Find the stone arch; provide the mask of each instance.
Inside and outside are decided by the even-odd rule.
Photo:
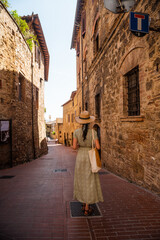
[[[120,93],[121,97],[120,104],[120,110],[122,115],[126,117],[128,117],[127,107],[128,102],[128,98],[127,91],[128,93],[126,82],[126,74],[138,66],[139,72],[139,90],[141,94],[140,95],[140,114],[143,115],[143,110],[144,98],[141,96],[143,95],[142,92],[144,88],[145,80],[144,75],[146,75],[144,65],[146,65],[146,59],[148,58],[147,51],[148,53],[147,48],[145,45],[140,44],[136,45],[132,45],[132,46],[124,56],[121,61],[119,65],[120,76],[121,78]]]
[[[135,46],[131,47],[129,51],[127,52],[123,58],[120,63],[119,68],[121,74],[124,75],[132,69],[138,65],[139,65],[143,64],[144,60],[145,62],[147,57],[147,52],[145,46],[141,45],[137,46]]]

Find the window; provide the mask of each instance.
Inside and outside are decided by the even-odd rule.
[[[2,80],[0,80],[0,89],[2,89]]]
[[[80,44],[78,40],[77,45],[76,53],[79,58],[80,50]]]
[[[38,63],[39,69],[41,65],[41,53],[37,42],[35,42],[35,61]]]
[[[99,34],[97,32],[97,35],[95,39],[95,52],[97,53],[99,49]]]
[[[94,53],[96,54],[99,50],[99,23],[98,25],[99,21],[100,20],[97,20],[95,25],[94,36]]]
[[[85,106],[85,110],[88,111],[88,103],[86,101]]]
[[[79,115],[81,112],[81,107],[79,107]]]
[[[39,69],[41,66],[41,53],[39,49],[38,50],[38,63]]]
[[[78,75],[79,84],[80,86],[81,80],[81,76],[80,71]]]
[[[38,62],[38,44],[35,40],[35,61]]]
[[[39,91],[36,87],[36,109],[40,108],[39,107]]]
[[[87,61],[85,57],[84,64],[84,69],[86,75],[87,73]]]
[[[128,99],[128,116],[136,116],[140,115],[140,103],[139,86],[139,68],[137,65],[137,67],[133,69],[129,72],[126,75],[127,81]]]
[[[68,122],[70,122],[70,114],[68,114]]]
[[[25,79],[24,78],[20,73],[19,77],[18,90],[18,97],[19,101],[24,101],[25,99]]]
[[[41,77],[40,79],[40,89],[42,87],[43,83],[43,79]]]
[[[9,142],[10,138],[10,121],[2,120],[0,120],[0,144],[7,143]]]
[[[72,114],[72,124],[74,121],[74,114]]]
[[[95,97],[95,110],[96,118],[99,119],[100,119],[100,107],[101,109],[100,102],[100,94],[97,94]]]
[[[82,35],[84,38],[86,31],[86,11],[84,11],[82,15]]]

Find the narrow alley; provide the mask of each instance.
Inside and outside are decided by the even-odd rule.
[[[71,217],[70,208],[70,204],[73,200],[72,197],[73,187],[74,169],[76,153],[72,148],[49,142],[48,146],[49,150],[48,154],[34,161],[5,170],[0,170],[0,240],[22,240],[27,239],[31,240],[66,239],[93,239],[121,240],[130,239],[134,240],[143,239],[151,239],[160,240],[160,199],[159,197],[104,170],[101,171],[100,176],[105,202],[98,204],[100,211],[102,215],[97,217]]]

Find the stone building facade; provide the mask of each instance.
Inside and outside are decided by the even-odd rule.
[[[56,120],[52,121],[46,121],[46,137],[49,138],[54,139],[55,137],[55,130]]]
[[[73,142],[73,132],[80,126],[78,125],[80,124],[76,123],[75,118],[79,113],[80,110],[81,112],[81,107],[78,106],[80,106],[78,102],[77,96],[78,96],[76,91],[73,91],[71,95],[70,100],[65,103],[62,105],[63,109],[63,144],[66,146],[72,146]]]
[[[63,118],[56,118],[55,131],[55,137],[57,140],[59,144],[63,144]]]
[[[149,14],[150,20],[150,29],[149,34],[139,37],[132,33],[129,28],[129,13],[114,14],[105,8],[103,0],[78,0],[77,5],[71,47],[76,49],[77,69],[77,89],[82,97],[82,108],[87,110],[96,116],[96,120],[95,124],[98,130],[101,141],[101,152],[103,164],[110,171],[142,186],[156,192],[160,193],[160,174],[159,170],[160,164],[160,36],[160,2],[156,0],[151,1],[145,0],[141,1],[137,0],[131,11],[145,13]]]
[[[44,83],[48,80],[49,60],[49,54],[38,15],[33,15],[24,17],[32,30],[37,37],[39,44],[35,44],[32,51],[29,48],[18,26],[7,10],[0,1],[0,7],[1,11],[0,16],[0,90],[0,135],[0,168],[8,167],[29,161],[36,158],[45,153],[47,153],[46,134],[45,130],[44,113]],[[5,134],[7,137],[3,138]]]

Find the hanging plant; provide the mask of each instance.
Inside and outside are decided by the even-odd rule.
[[[8,0],[1,0],[1,1],[6,8],[9,8],[10,7],[10,3],[9,5]]]
[[[26,21],[21,18],[18,14],[16,10],[12,10],[10,13],[18,25],[20,29],[26,40],[27,44],[28,44],[31,51],[32,51],[33,45],[35,41],[38,42],[37,37],[33,34],[29,28],[29,27]]]

